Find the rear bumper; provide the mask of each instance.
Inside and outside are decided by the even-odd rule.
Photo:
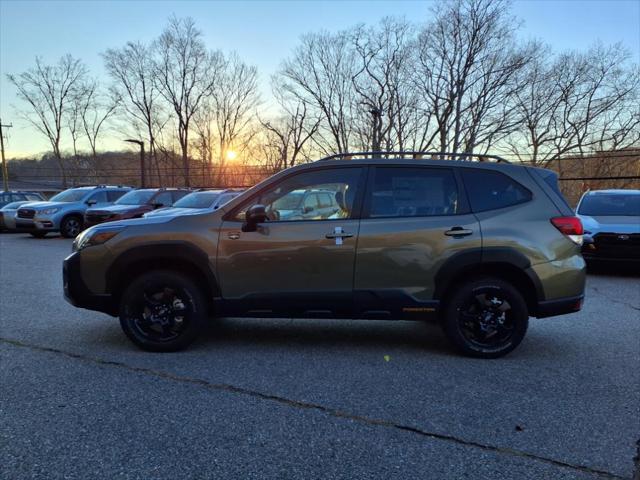
[[[63,263],[63,278],[64,298],[71,304],[77,307],[102,312],[113,316],[117,316],[117,307],[114,303],[112,295],[108,294],[96,294],[90,291],[82,279],[81,270],[81,257],[77,251],[66,257]]]
[[[577,312],[581,310],[584,300],[584,296],[582,293],[581,295],[551,300],[547,300],[538,302],[536,318],[542,318],[568,314]]]

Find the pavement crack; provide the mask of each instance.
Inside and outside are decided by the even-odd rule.
[[[624,301],[616,298],[614,298],[604,293],[599,289],[596,287],[591,286],[593,287],[589,287],[592,291],[601,296],[605,298],[609,301],[615,303],[623,305],[635,310],[640,311],[640,306],[636,306],[629,302]]]
[[[134,366],[122,362],[107,360],[101,358],[23,342],[18,340],[0,337],[0,342],[17,347],[35,351],[55,354],[105,367],[112,367],[186,384],[197,385],[212,390],[220,391],[243,395],[258,399],[269,401],[299,409],[314,410],[336,418],[346,419],[366,425],[390,428],[422,436],[463,446],[475,448],[486,451],[539,462],[561,468],[599,476],[603,478],[624,480],[626,478],[616,474],[582,465],[578,465],[512,448],[494,446],[446,434],[426,430],[412,426],[401,424],[388,420],[368,417],[310,402],[297,400],[229,384],[211,382],[203,379],[181,376],[168,372],[145,367]]]

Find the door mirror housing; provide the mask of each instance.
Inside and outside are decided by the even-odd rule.
[[[155,210],[156,209],[164,207],[164,204],[160,203],[153,203],[152,206]]]
[[[245,218],[245,222],[242,227],[242,231],[247,232],[255,231],[258,224],[266,222],[268,219],[266,212],[266,207],[263,205],[257,204],[252,206],[246,211]]]
[[[309,206],[304,206],[303,209],[303,213],[309,213],[313,211],[313,207]]]

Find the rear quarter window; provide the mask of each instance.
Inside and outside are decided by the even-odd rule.
[[[476,169],[470,169],[464,168],[462,172],[463,181],[470,201],[472,210],[476,212],[498,209],[530,201],[532,197],[531,192],[510,177],[502,173],[493,171]]]

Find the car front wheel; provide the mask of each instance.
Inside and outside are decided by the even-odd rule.
[[[120,323],[124,332],[131,341],[144,350],[159,352],[169,352],[184,349],[194,341],[202,330],[207,318],[207,305],[203,293],[189,277],[179,272],[156,270],[144,274],[136,278],[123,293],[120,305]]]
[[[495,358],[503,356],[515,349],[524,338],[528,325],[528,311],[526,303],[519,291],[508,282],[497,278],[486,277],[467,281],[460,285],[446,302],[444,309],[444,332],[457,349],[466,355],[483,358]]]
[[[74,238],[81,232],[82,228],[82,221],[79,217],[75,216],[70,216],[63,219],[60,226],[60,232],[63,237],[68,238]]]

